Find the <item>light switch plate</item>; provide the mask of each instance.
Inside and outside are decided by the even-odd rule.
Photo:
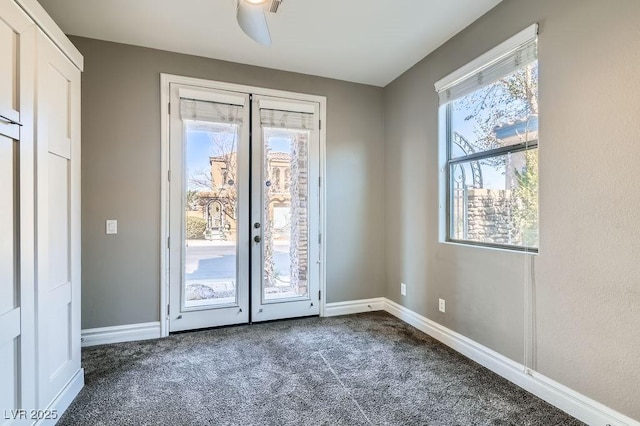
[[[106,220],[106,234],[110,235],[113,234],[117,234],[117,220]]]

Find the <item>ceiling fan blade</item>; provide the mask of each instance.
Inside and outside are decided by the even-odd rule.
[[[257,42],[264,45],[271,45],[271,39],[268,27],[263,5],[259,4],[251,4],[244,0],[240,0],[238,5],[237,14],[237,21],[242,30],[250,37]]]

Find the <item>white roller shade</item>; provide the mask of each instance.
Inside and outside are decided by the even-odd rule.
[[[189,120],[209,122],[220,123],[239,124],[243,124],[243,107],[239,105],[233,105],[221,103],[206,101],[187,99],[180,99],[180,112],[182,120]]]
[[[537,60],[537,25],[533,25],[455,72],[436,83],[435,87],[439,97],[439,101],[441,105],[451,102],[490,84]]]
[[[270,109],[260,109],[260,120],[263,127],[292,129],[305,130],[314,130],[318,128],[317,121],[314,119],[315,115],[311,113],[285,111]]]

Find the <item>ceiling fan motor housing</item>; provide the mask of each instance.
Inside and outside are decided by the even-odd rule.
[[[269,11],[272,13],[276,13],[283,0],[271,0],[270,6],[269,7]]]

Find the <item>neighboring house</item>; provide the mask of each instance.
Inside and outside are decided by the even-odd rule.
[[[200,217],[206,221],[206,230],[202,237],[211,240],[234,240],[237,232],[237,216],[236,212],[237,192],[235,186],[237,179],[235,169],[235,154],[209,157],[211,180],[211,190],[196,192],[197,201],[188,206],[188,216]],[[289,240],[290,227],[291,193],[291,155],[283,152],[270,152],[267,164],[269,188],[269,219],[272,224],[273,239],[278,240]]]

